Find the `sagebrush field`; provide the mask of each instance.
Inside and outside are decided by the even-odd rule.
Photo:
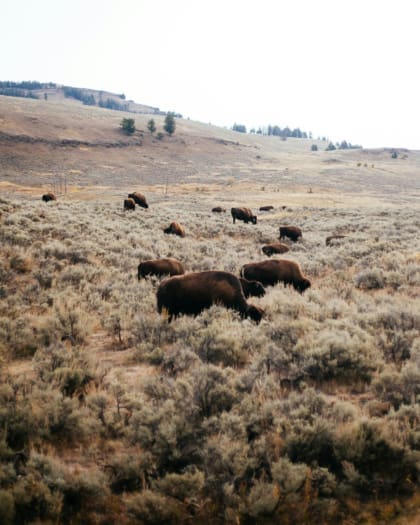
[[[399,158],[391,160],[389,151],[310,152],[311,141],[252,137],[180,120],[174,137],[117,147],[86,146],[87,152],[47,142],[27,143],[14,139],[9,101],[1,106],[10,138],[2,140],[0,225],[0,514],[3,523],[133,524],[138,523],[349,524],[417,524],[420,432],[420,257],[418,185],[419,153],[399,151]],[[174,257],[182,261],[187,271],[224,270],[238,275],[242,264],[265,259],[261,246],[278,240],[279,225],[299,225],[304,236],[279,258],[296,260],[313,285],[302,295],[290,287],[268,287],[264,297],[248,299],[266,312],[259,325],[217,305],[195,317],[181,317],[170,323],[156,312],[157,278],[137,280],[138,262],[149,258]],[[61,154],[68,186],[55,202],[43,203],[40,195],[51,188],[49,160],[58,164]],[[122,199],[135,189],[146,194],[150,208],[123,212]],[[250,206],[258,216],[257,224],[231,223],[230,206]],[[185,239],[162,233],[173,219],[185,226]],[[43,101],[15,101],[29,120]],[[114,125],[121,116],[99,109],[102,125]],[[72,109],[87,129],[92,109]],[[326,247],[327,235],[347,235]],[[227,213],[211,213],[216,204],[227,208]],[[271,212],[258,212],[260,205],[274,205]]]

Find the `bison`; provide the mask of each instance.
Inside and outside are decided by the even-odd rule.
[[[172,222],[169,226],[169,227],[163,230],[165,234],[173,234],[177,235],[181,237],[185,237],[185,231],[183,227],[177,222]]]
[[[183,314],[192,315],[197,315],[205,309],[209,308],[214,304],[238,311],[243,318],[248,317],[259,323],[264,313],[262,309],[247,303],[238,277],[229,272],[221,271],[203,271],[201,272],[194,272],[179,276],[168,277],[160,283],[156,294],[158,312],[162,313],[165,309],[168,313],[168,322],[171,322],[173,318]]]
[[[265,295],[265,290],[263,286],[259,281],[253,280],[248,280],[243,277],[239,278],[245,298],[252,296],[261,297]]]
[[[326,240],[326,246],[330,246],[330,245],[334,243],[332,242],[338,239],[342,239],[346,237],[346,235],[336,234],[337,235],[332,235],[327,237]]]
[[[146,209],[149,207],[146,201],[146,199],[144,195],[138,192],[135,192],[128,194],[128,198],[132,198],[135,202],[138,205],[143,208],[147,208]]]
[[[226,209],[220,206],[219,206],[212,208],[212,212],[219,213],[227,212],[226,211]]]
[[[282,226],[279,228],[280,236],[280,240],[286,237],[290,239],[294,242],[295,242],[300,238],[302,238],[302,232],[300,228],[295,226]]]
[[[259,211],[270,211],[274,209],[274,206],[270,205],[264,205],[266,206],[261,206],[259,209]]]
[[[135,203],[134,199],[130,198],[126,198],[128,199],[124,199],[123,206],[124,210],[134,210],[135,208]]]
[[[166,275],[174,276],[175,275],[181,275],[185,273],[184,267],[181,262],[174,258],[162,258],[164,259],[146,260],[141,262],[138,266],[138,279],[144,278],[148,276],[156,276],[160,277]]]
[[[47,194],[42,195],[42,201],[46,202],[53,201],[57,200],[55,194],[51,192],[45,193]]]
[[[281,243],[269,243],[271,244],[264,245],[262,248],[263,253],[266,255],[270,257],[274,254],[282,254],[287,252],[291,249],[285,244]]]
[[[294,261],[283,259],[271,259],[260,262],[245,264],[241,269],[240,273],[241,277],[251,280],[256,280],[260,282],[265,286],[269,285],[273,286],[279,282],[283,282],[285,287],[287,285],[292,285],[294,289],[302,293],[311,286],[311,282],[302,274],[299,264]]]
[[[241,207],[243,208],[231,208],[231,212],[233,220],[233,223],[235,223],[236,219],[244,221],[245,223],[252,222],[253,224],[257,224],[257,216],[253,215],[251,210],[248,208]]]

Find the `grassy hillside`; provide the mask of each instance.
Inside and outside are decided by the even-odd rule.
[[[3,523],[136,524],[162,523],[325,524],[353,523],[414,525],[418,522],[420,359],[419,317],[420,257],[418,182],[419,153],[408,151],[391,160],[390,150],[310,152],[312,141],[250,136],[180,119],[174,136],[159,141],[146,132],[147,117],[135,121],[140,133],[129,139],[117,130],[123,114],[95,108],[0,97],[0,426],[0,514]],[[266,288],[265,297],[248,299],[265,310],[259,326],[217,305],[194,318],[184,316],[170,323],[156,312],[156,278],[137,281],[137,264],[147,258],[177,257],[189,272],[218,268],[238,275],[242,264],[265,259],[261,246],[277,239],[279,224],[300,225],[304,237],[280,258],[296,260],[313,285],[302,295],[280,285]],[[145,192],[151,207],[123,213],[121,201],[129,189]],[[258,224],[231,223],[230,206],[249,205],[258,216]],[[66,174],[68,186],[55,202],[45,203],[39,198],[57,176]],[[174,219],[185,226],[186,238],[164,235],[163,230]],[[347,236],[329,247],[324,243],[327,236],[338,232]],[[209,210],[217,204],[229,209],[218,216]],[[62,145],[61,140],[77,140],[85,145]],[[273,204],[271,212],[258,212],[259,206]]]

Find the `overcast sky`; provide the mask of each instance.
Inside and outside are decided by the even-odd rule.
[[[403,147],[420,150],[420,33],[419,26],[420,3],[416,0],[139,0],[1,0],[0,23],[0,80],[35,80],[123,93],[136,102],[158,107],[164,111],[175,111],[194,120],[230,127],[235,123],[246,125],[247,129],[270,124],[299,129],[340,142],[344,140],[367,147]]]

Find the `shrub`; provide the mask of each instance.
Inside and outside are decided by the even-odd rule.
[[[150,490],[146,490],[138,494],[126,498],[128,511],[129,516],[138,521],[152,525],[157,525],[173,523],[187,523],[187,515],[183,505],[175,499],[154,492]]]
[[[2,518],[2,523],[5,525],[13,525],[15,516],[15,504],[13,496],[10,492],[2,489],[0,489],[0,515]]]
[[[342,473],[363,498],[371,496],[388,497],[392,494],[409,494],[413,491],[418,474],[416,464],[416,458],[410,454],[398,444],[389,441],[384,436],[380,426],[366,421],[360,421],[347,428],[335,441],[334,446],[335,455],[340,462],[347,466]]]
[[[379,269],[368,269],[360,272],[355,276],[355,284],[357,288],[365,289],[368,290],[384,288],[385,284],[385,280],[383,272]]]
[[[373,372],[377,367],[377,355],[372,341],[367,333],[359,329],[344,330],[351,328],[344,325],[339,327],[322,330],[316,336],[312,335],[311,341],[301,341],[296,348],[297,352],[301,351],[305,355],[302,367],[306,375],[318,382],[334,379],[346,382],[358,380],[365,381],[370,381]]]

